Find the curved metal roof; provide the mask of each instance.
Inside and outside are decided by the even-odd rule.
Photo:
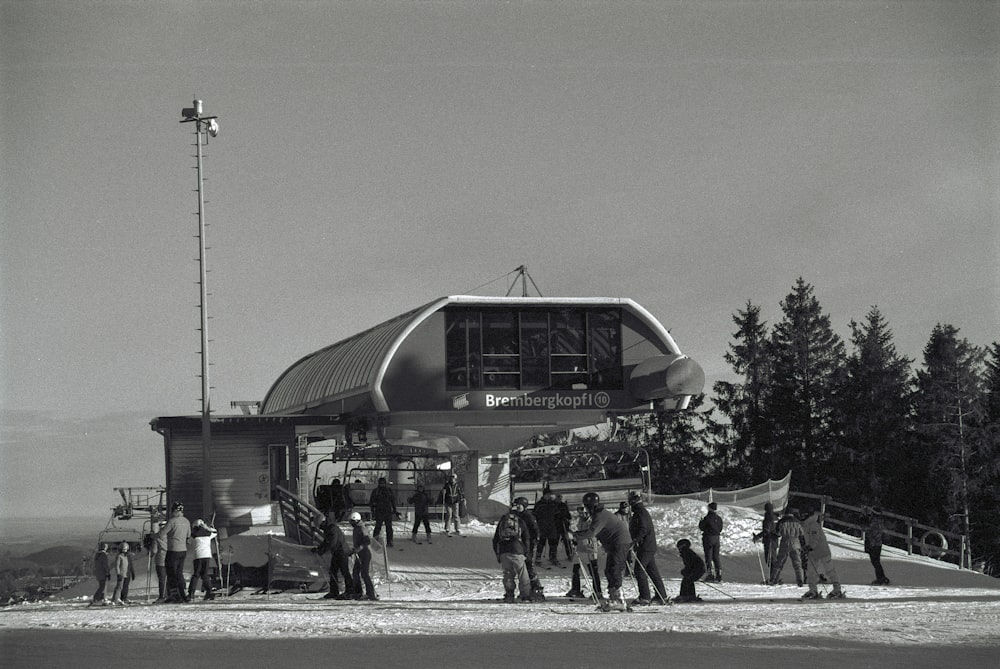
[[[376,410],[382,412],[389,410],[380,387],[383,376],[393,355],[405,338],[430,315],[450,304],[469,306],[619,306],[627,308],[648,325],[675,353],[679,351],[666,329],[641,306],[628,298],[572,298],[451,296],[438,299],[304,357],[287,369],[275,382],[267,393],[260,407],[260,414],[304,413],[310,409],[341,400],[367,394]]]

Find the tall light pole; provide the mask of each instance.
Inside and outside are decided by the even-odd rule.
[[[216,137],[219,129],[215,116],[203,116],[203,104],[201,100],[195,99],[191,108],[182,108],[182,123],[194,123],[195,131],[198,206],[199,274],[200,297],[201,371],[202,396],[201,401],[202,461],[202,518],[214,518],[214,505],[212,491],[211,443],[211,411],[208,342],[207,279],[207,267],[205,230],[203,161],[202,148],[203,144],[207,144],[208,136]]]

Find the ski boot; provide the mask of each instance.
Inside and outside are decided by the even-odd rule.
[[[840,588],[836,588],[827,595],[827,599],[846,599],[846,594]]]
[[[642,598],[636,598],[629,603],[629,607],[644,606],[648,606],[651,604],[651,600]]]
[[[540,582],[531,584],[531,600],[537,602],[544,602],[545,598],[544,589]]]
[[[579,589],[572,589],[566,593],[564,597],[571,598],[578,598],[582,599],[586,597],[583,592]]]
[[[515,596],[513,592],[506,592],[502,601],[507,604],[511,604],[515,603]]]
[[[822,599],[822,595],[821,595],[816,591],[808,591],[799,598],[803,601],[810,600],[817,600]]]

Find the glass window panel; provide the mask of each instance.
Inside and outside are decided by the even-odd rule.
[[[622,388],[620,318],[620,312],[616,311],[592,312],[588,319],[589,349],[590,359],[589,363],[591,387],[602,389],[615,389]]]
[[[551,354],[586,354],[586,325],[584,311],[566,309],[552,312],[551,317]]]
[[[521,367],[521,388],[543,388],[550,386],[549,373],[549,318],[547,312],[536,312],[529,311],[520,313]]]

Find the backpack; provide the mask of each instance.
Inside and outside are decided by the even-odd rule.
[[[507,514],[501,521],[499,536],[500,541],[521,540],[521,527],[519,519],[514,514]]]

